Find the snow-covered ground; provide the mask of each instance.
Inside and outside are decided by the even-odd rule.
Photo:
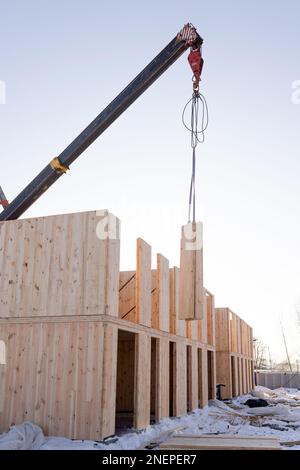
[[[253,436],[277,436],[281,442],[300,441],[300,391],[291,389],[284,389],[270,390],[263,387],[256,387],[252,394],[238,397],[228,404],[214,399],[203,409],[197,409],[185,416],[178,418],[171,418],[163,419],[159,424],[147,427],[144,431],[138,432],[131,430],[118,437],[109,439],[104,443],[86,440],[84,441],[72,440],[61,437],[45,437],[41,429],[37,426],[28,422],[12,427],[8,433],[0,435],[0,449],[73,450],[77,449],[92,450],[105,450],[136,449],[151,442],[157,442],[161,435],[165,436],[174,429],[176,434],[231,434]],[[254,397],[267,399],[270,407],[250,408],[244,405],[246,400]],[[300,445],[287,448],[300,451]]]

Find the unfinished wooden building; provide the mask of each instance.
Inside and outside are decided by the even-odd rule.
[[[228,308],[215,308],[215,314],[216,336],[216,379],[218,384],[223,384],[222,393],[222,398],[228,399],[238,395],[247,393],[254,387],[253,352],[253,335],[251,327]]]
[[[113,434],[125,425],[140,429],[165,417],[182,415],[193,409],[207,404],[208,399],[215,398],[216,378],[214,296],[202,286],[203,278],[201,269],[202,251],[197,248],[194,255],[182,253],[182,268],[170,267],[167,259],[158,253],[155,269],[151,265],[151,247],[141,239],[137,239],[136,265],[133,271],[119,272],[120,251],[119,220],[106,211],[91,212],[8,221],[0,224],[0,432],[7,431],[10,425],[30,421],[40,425],[47,435],[59,435],[71,438],[100,440]],[[181,283],[185,283],[186,299],[179,295]],[[196,284],[190,283],[192,273]]]

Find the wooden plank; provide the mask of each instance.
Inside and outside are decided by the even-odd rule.
[[[204,299],[203,306],[203,312],[202,319],[198,320],[198,340],[203,343],[207,344],[207,316],[206,301],[206,297],[204,294],[203,299]]]
[[[139,238],[137,241],[137,259],[136,282],[136,309],[137,323],[147,326],[151,327],[151,247],[143,240]]]
[[[191,361],[191,391],[190,398],[191,408],[194,409],[198,408],[198,381],[199,377],[198,372],[198,356],[197,345],[192,345],[191,348],[192,348]]]
[[[170,437],[167,441],[159,445],[161,449],[188,449],[211,450],[280,450],[279,440],[277,438],[271,439],[264,439],[264,437],[258,437],[249,439],[245,438],[240,439],[235,436],[222,436],[222,439],[217,436],[184,436],[183,435]]]
[[[168,338],[160,338],[158,341],[158,371],[157,392],[156,390],[157,398],[157,409],[156,416],[158,421],[164,418],[169,416],[169,342]]]
[[[202,223],[199,222],[195,224],[188,224],[182,227],[181,249],[180,262],[180,301],[179,318],[183,320],[201,319],[203,312],[203,257],[202,234]]]
[[[157,276],[156,280],[158,303],[158,308],[159,322],[158,329],[168,332],[170,331],[169,306],[169,261],[165,257],[158,253],[157,258]]]
[[[243,379],[242,362],[242,358],[240,357],[238,357],[238,370],[239,388],[239,394],[243,394]]]
[[[176,334],[177,332],[177,319],[179,303],[179,295],[177,299],[176,296],[176,273],[177,271],[179,275],[178,268],[174,267],[169,269],[169,317],[170,333],[172,334]]]
[[[234,397],[239,395],[239,388],[238,369],[238,359],[235,355],[231,355],[232,374],[233,378],[232,384],[232,396]]]
[[[101,408],[101,416],[100,439],[114,434],[115,430],[115,420],[116,398],[116,387],[117,365],[117,353],[118,331],[117,325],[109,324],[105,324],[104,329],[103,363],[102,391]]]
[[[169,285],[169,289],[170,295],[169,293],[170,302],[169,300],[170,316],[170,333],[185,337],[186,335],[186,322],[179,319],[179,300],[180,278],[180,272],[178,267],[174,267],[169,270],[170,274]]]
[[[172,297],[171,301],[173,310],[175,307],[175,294],[174,290],[170,293],[170,284],[169,279],[170,275],[169,270],[169,263],[167,259],[160,254],[157,254],[157,269],[152,271],[152,310],[151,327],[159,330],[169,332],[170,330],[170,295]],[[173,281],[172,288],[174,289],[174,271],[172,279]],[[175,324],[175,317],[174,322]]]
[[[136,356],[135,365],[136,369],[135,376],[134,403],[134,427],[137,429],[143,429],[150,424],[150,377],[151,349],[151,339],[150,335],[143,333],[138,333],[136,340]]]
[[[202,384],[202,407],[205,407],[208,403],[208,373],[207,354],[207,350],[206,348],[202,348],[202,352],[201,356],[202,360],[202,368],[201,366],[202,378],[201,382]]]

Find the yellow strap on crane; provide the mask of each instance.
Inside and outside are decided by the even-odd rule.
[[[52,159],[50,163],[50,166],[55,170],[62,173],[66,173],[69,168],[69,167],[62,164],[58,157],[56,157]]]

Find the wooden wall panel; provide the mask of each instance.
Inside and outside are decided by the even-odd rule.
[[[203,257],[202,234],[202,223],[198,222],[197,224],[188,224],[182,227],[181,249],[180,262],[180,299],[179,318],[184,320],[201,319],[203,312],[204,293],[203,290]]]
[[[186,335],[186,324],[185,320],[179,320],[179,299],[180,277],[180,272],[178,266],[173,268],[169,269],[170,277],[169,282],[170,302],[169,300],[170,318],[170,333],[185,337]]]
[[[86,439],[101,439],[101,408],[103,384],[103,355],[104,339],[103,324],[99,322],[80,322],[42,323],[28,324],[0,324],[0,339],[5,342],[7,349],[7,364],[2,367],[1,397],[0,432],[6,432],[11,424],[17,424],[27,421],[31,421],[41,426],[45,433],[49,435],[61,435],[69,438]],[[109,361],[110,377],[113,382],[113,362]],[[110,355],[112,350],[109,339]]]
[[[215,314],[214,299],[213,295],[206,290],[205,291],[205,296],[206,302],[205,300],[206,307],[207,329],[207,336],[206,341],[208,345],[214,346],[215,344]]]
[[[197,345],[192,345],[191,364],[191,393],[190,400],[192,409],[194,409],[198,408],[198,350]]]
[[[89,212],[10,221],[0,223],[0,317],[17,317],[104,314],[118,316],[119,224],[118,220],[105,210],[101,216],[95,212]],[[111,225],[115,226],[117,239],[99,239],[97,235],[105,234],[106,221],[109,229],[112,233]]]

